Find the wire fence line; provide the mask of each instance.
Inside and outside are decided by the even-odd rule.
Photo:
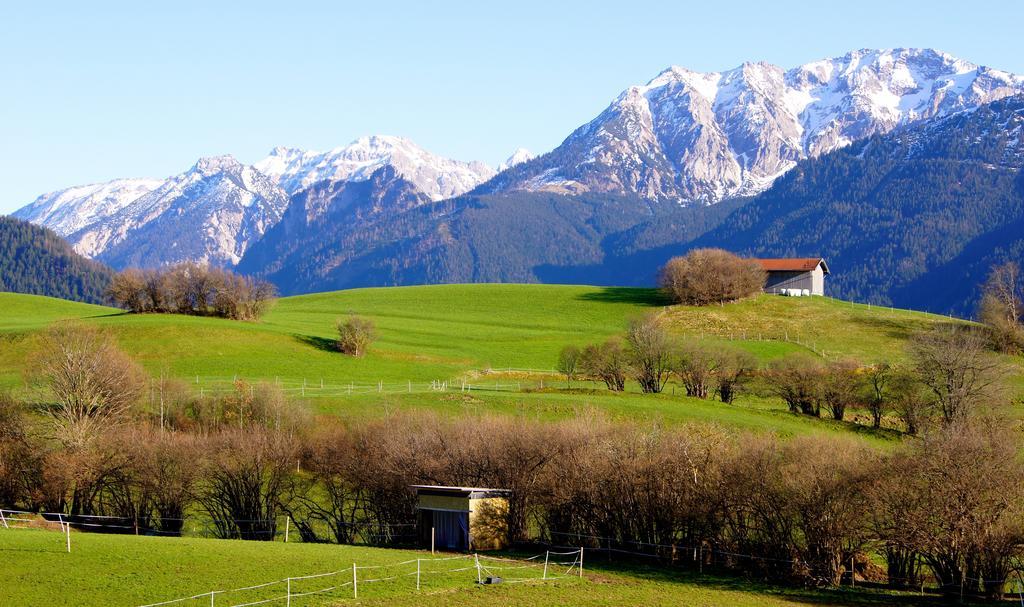
[[[549,535],[573,539],[579,543],[594,542],[597,546],[584,546],[580,549],[609,555],[615,554],[681,562],[689,560],[698,563],[698,567],[701,571],[707,557],[713,565],[715,556],[797,565],[808,565],[805,561],[797,559],[747,554],[729,550],[723,550],[708,544],[690,545],[680,543],[674,544],[665,544],[622,539],[596,535],[567,532],[549,531]],[[946,583],[926,574],[913,578],[905,578],[886,575],[886,580],[907,586],[919,587],[922,592],[927,588],[941,591],[948,588],[956,589],[962,585],[959,581]],[[981,584],[1004,584],[1011,593],[1018,594],[1022,605],[1024,605],[1024,581],[1019,572],[1010,572],[1018,576],[1014,579],[986,579],[967,576],[962,577],[963,582]],[[855,576],[851,567],[844,578],[849,579],[851,585],[855,585]],[[669,554],[648,551],[644,552],[644,548],[661,549]],[[629,550],[612,545],[635,546],[638,550]],[[571,548],[554,542],[551,547],[560,548]],[[925,585],[930,577],[931,585]],[[690,554],[689,558],[683,554]]]
[[[141,517],[25,511],[0,508],[0,528],[42,527],[59,524],[80,531],[116,534],[179,537],[197,537],[227,539],[240,537],[257,540],[261,539],[306,542],[299,527],[293,524],[290,516],[283,515],[270,519],[219,519],[160,517]],[[368,521],[336,521],[331,523],[351,530],[351,541],[343,542],[351,545],[392,546],[411,545],[416,540],[415,523],[383,523]],[[327,521],[321,521],[323,528],[318,530],[318,537],[331,537]],[[224,529],[231,530],[233,525],[236,533],[225,535]]]
[[[234,394],[247,390],[254,396],[258,384],[271,384],[278,387],[284,394],[303,397],[335,397],[376,394],[388,395],[414,393],[442,393],[455,392],[468,393],[484,391],[491,392],[523,392],[523,385],[521,381],[478,381],[470,379],[453,379],[422,381],[380,381],[372,383],[310,381],[306,379],[283,378],[252,378],[240,376],[229,377],[217,376],[197,376],[190,377],[189,384],[195,386],[192,391],[201,397]],[[237,382],[245,382],[245,386],[240,386]],[[152,396],[155,401],[159,396]]]
[[[139,607],[161,607],[169,605],[196,604],[231,607],[240,607],[276,603],[289,607],[298,599],[311,596],[328,597],[334,600],[347,598],[358,599],[360,586],[390,582],[405,582],[406,590],[420,592],[429,586],[436,587],[445,583],[438,577],[475,571],[475,579],[456,576],[455,584],[474,583],[478,584],[543,582],[583,576],[583,548],[568,552],[555,552],[551,551],[520,559],[492,556],[476,553],[451,556],[408,559],[400,562],[372,565],[353,565],[332,571],[291,577],[238,588],[211,591],[147,604]],[[516,571],[513,578],[495,575],[495,571]]]

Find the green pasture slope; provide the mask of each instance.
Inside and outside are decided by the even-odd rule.
[[[728,426],[749,429],[772,429],[789,435],[810,429],[841,431],[848,426],[790,416],[775,401],[747,396],[733,406],[675,396],[670,388],[665,395],[613,394],[590,384],[578,383],[574,392],[550,389],[565,383],[556,376],[516,369],[550,370],[562,345],[594,342],[622,332],[630,318],[650,312],[664,315],[674,333],[715,341],[726,341],[748,349],[764,361],[795,351],[821,352],[830,357],[854,357],[865,362],[904,358],[906,341],[914,332],[954,321],[946,317],[859,305],[823,298],[787,298],[767,295],[732,304],[702,308],[668,305],[656,290],[576,286],[483,284],[364,289],[281,298],[260,323],[171,315],[131,315],[114,309],[34,296],[0,293],[0,384],[17,389],[34,335],[54,320],[74,318],[114,330],[122,346],[155,375],[165,373],[189,381],[196,390],[225,390],[234,378],[280,382],[293,395],[306,398],[317,412],[361,416],[404,407],[426,408],[451,413],[514,413],[549,419],[596,411],[613,418],[678,422],[716,420]],[[381,337],[367,356],[355,360],[332,350],[335,322],[351,312],[373,318]],[[517,389],[515,393],[481,390],[496,384]],[[433,381],[449,383],[446,393],[428,389]],[[474,392],[462,392],[463,383],[478,386]]]
[[[72,533],[72,553],[65,552],[63,535],[55,531],[0,528],[0,556],[6,564],[0,568],[0,603],[25,607],[131,607],[221,590],[245,587],[281,579],[342,570],[338,576],[293,582],[293,592],[310,592],[351,580],[350,567],[383,565],[432,556],[427,552],[317,544],[146,537]],[[635,564],[606,562],[596,557],[584,562],[585,577],[477,587],[475,569],[458,572],[422,574],[422,589],[416,592],[414,575],[415,566],[360,570],[359,600],[353,600],[350,586],[292,600],[293,607],[324,607],[329,605],[418,606],[465,605],[496,606],[728,605],[740,607],[769,606],[917,604],[921,599],[908,594],[881,594],[869,590],[817,591],[771,587],[739,579],[696,575]],[[215,595],[214,605],[229,605],[283,596],[285,587],[278,585],[252,591]],[[472,565],[472,561],[423,562],[422,571],[454,569]],[[536,568],[503,571],[507,577],[538,578],[542,572]],[[196,607],[211,605],[208,596],[175,604]],[[364,580],[393,576],[399,579],[373,583]],[[284,605],[284,600],[268,604]]]

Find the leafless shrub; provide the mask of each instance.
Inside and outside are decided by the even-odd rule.
[[[757,361],[752,354],[744,350],[737,348],[720,347],[718,351],[718,364],[715,375],[716,391],[723,403],[732,403],[737,395],[752,377],[757,368]]]
[[[689,341],[683,343],[678,350],[674,360],[674,371],[685,389],[687,396],[699,398],[708,398],[709,394],[714,388],[719,370],[722,363],[720,353],[704,345]]]
[[[571,387],[572,382],[577,376],[580,366],[580,361],[582,353],[578,347],[571,345],[564,347],[560,350],[557,365],[557,370],[565,376],[567,381],[567,385]]]
[[[956,423],[1001,400],[1003,368],[999,360],[988,353],[984,338],[975,332],[964,328],[939,328],[915,336],[910,347],[916,373],[921,383],[927,387],[945,424]]]
[[[376,327],[372,320],[351,313],[346,320],[338,320],[337,325],[338,336],[337,346],[340,351],[350,356],[359,357],[363,356],[377,337]]]
[[[629,358],[621,339],[617,338],[612,338],[602,343],[589,345],[584,348],[580,356],[579,366],[586,375],[604,382],[609,390],[622,392],[625,388],[626,377],[629,372]]]
[[[755,260],[741,258],[722,249],[696,249],[684,256],[671,259],[661,270],[660,281],[661,287],[680,303],[696,305],[705,305],[730,301],[753,295],[761,291],[766,281],[766,273]]]
[[[292,437],[280,432],[251,427],[243,430],[233,429],[225,430],[211,437],[206,446],[208,453],[204,465],[198,503],[209,516],[217,537],[270,541],[275,535],[280,503],[286,492],[297,458],[296,445]]]
[[[650,314],[630,321],[626,334],[626,341],[629,346],[630,362],[634,377],[640,385],[642,391],[646,393],[658,393],[662,391],[669,377],[673,363],[674,345],[657,315]]]
[[[865,395],[864,400],[872,419],[872,428],[881,428],[881,422],[888,405],[890,384],[894,370],[893,366],[887,362],[881,362],[863,369],[864,377],[864,387]]]
[[[29,363],[27,374],[30,383],[47,390],[56,404],[49,410],[58,436],[67,444],[82,445],[96,435],[103,429],[125,421],[139,401],[145,389],[145,375],[141,367],[119,349],[111,335],[93,326],[62,321],[52,326],[42,334]]]
[[[831,363],[825,368],[820,386],[821,399],[826,408],[835,420],[841,421],[845,419],[846,411],[860,402],[864,388],[864,375],[858,362],[850,360],[844,360]]]
[[[820,417],[820,391],[824,368],[820,361],[809,356],[794,354],[772,361],[766,373],[766,379],[772,392],[784,400],[792,411]]]

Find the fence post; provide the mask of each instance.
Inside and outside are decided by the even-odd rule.
[[[215,592],[217,591],[211,591],[210,594],[210,607],[214,607],[215,601]]]
[[[288,543],[289,539],[290,521],[290,516],[286,516],[286,525],[284,541],[286,543]]]
[[[548,563],[550,551],[546,551],[545,556],[543,575],[542,579],[546,580],[547,578]]]
[[[353,597],[358,599],[357,580],[357,569],[355,561],[352,566],[353,584]]]
[[[290,607],[291,601],[291,577],[286,578],[286,607]]]
[[[477,583],[480,584],[482,583],[481,570],[479,559],[479,556],[476,552],[474,555],[475,560],[475,564],[477,572]]]
[[[416,562],[417,567],[416,576],[416,588],[418,592],[420,590],[421,582],[421,559],[417,559]]]
[[[0,522],[1,520],[5,529],[9,528],[8,524],[4,515],[2,509],[0,509]]]
[[[582,578],[583,576],[584,550],[584,549],[581,545],[580,549],[579,568],[579,577]]]

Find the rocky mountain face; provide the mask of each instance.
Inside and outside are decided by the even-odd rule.
[[[154,179],[118,179],[107,182],[73,187],[44,194],[28,205],[16,211],[12,215],[19,219],[47,227],[62,236],[67,236],[103,218],[113,215],[135,200],[160,186],[164,182]]]
[[[258,240],[268,228],[277,223],[288,203],[287,195],[269,178],[250,166],[243,165],[231,156],[201,158],[190,170],[166,180],[157,188],[138,198],[111,215],[103,217],[67,236],[78,252],[105,262],[115,267],[153,267],[184,261],[194,261],[219,265],[236,264],[250,245]]]
[[[345,147],[336,148],[327,152],[317,152],[288,148],[276,148],[265,158],[254,165],[258,170],[272,178],[290,195],[321,181],[366,181],[381,167],[390,166],[404,179],[418,188],[432,200],[439,200],[460,195],[494,176],[497,171],[482,162],[463,162],[441,157],[427,151],[405,138],[386,136],[362,137]]]
[[[645,85],[628,88],[600,115],[571,134],[556,150],[510,169],[480,188],[477,192],[546,191],[567,193],[602,192],[638,195],[648,199],[709,203],[762,192],[804,158],[814,158],[875,134],[886,133],[903,124],[954,113],[1024,91],[1024,77],[973,64],[931,49],[857,50],[841,57],[817,61],[788,70],[766,63],[748,63],[726,72],[702,73],[671,66]]]

